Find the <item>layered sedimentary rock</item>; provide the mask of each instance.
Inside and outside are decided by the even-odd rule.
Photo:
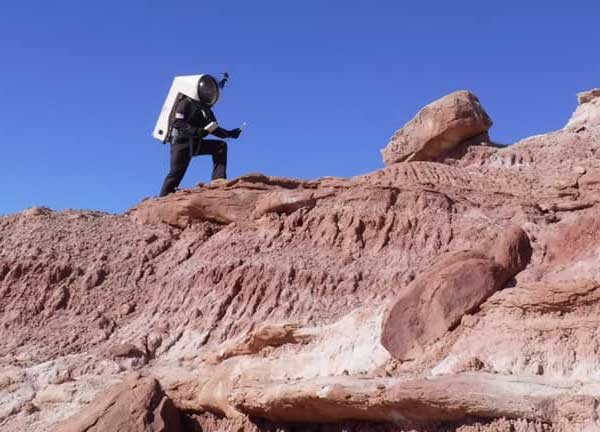
[[[464,134],[439,133],[462,151],[439,154],[427,162],[416,156],[357,177],[296,180],[250,174],[217,186],[203,185],[159,199],[147,199],[122,215],[38,208],[0,218],[0,429],[4,431],[49,431],[62,425],[119,424],[122,430],[244,431],[307,430],[456,432],[529,431],[563,432],[598,429],[600,326],[600,162],[600,127],[594,121],[594,104],[587,106],[586,125],[529,138],[505,148],[477,144]],[[131,372],[144,374],[144,396],[132,398]],[[386,329],[398,338],[385,342]]]

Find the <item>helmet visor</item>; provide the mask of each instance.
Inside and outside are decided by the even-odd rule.
[[[198,96],[199,100],[205,103],[210,106],[214,105],[218,101],[219,97],[219,90],[217,81],[213,77],[209,75],[203,75],[200,79],[198,83]]]

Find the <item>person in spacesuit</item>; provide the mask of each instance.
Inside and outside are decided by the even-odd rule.
[[[175,104],[171,119],[172,127],[169,140],[171,144],[170,153],[170,170],[163,183],[159,196],[164,196],[174,192],[179,185],[184,176],[192,157],[199,155],[211,155],[213,160],[212,180],[226,179],[227,151],[227,144],[224,140],[205,139],[210,134],[222,139],[231,138],[237,139],[242,131],[238,128],[230,130],[219,127],[211,108],[218,101],[220,94],[219,88],[223,85],[226,78],[220,83],[210,75],[202,75],[198,83],[198,101],[181,94]]]

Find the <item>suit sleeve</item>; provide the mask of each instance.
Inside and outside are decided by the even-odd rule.
[[[223,138],[229,138],[229,131],[226,130],[220,127],[219,127],[213,131],[212,134],[213,135],[219,138],[225,139]]]
[[[219,126],[210,134],[212,135],[222,139],[230,137],[229,136],[229,131]],[[210,122],[214,121],[218,123],[215,116],[213,111],[210,108],[207,113],[208,115],[207,121]]]
[[[176,107],[174,116],[173,127],[177,129],[181,133],[188,136],[201,136],[201,128],[190,125],[191,107],[191,103],[186,97],[178,102]]]

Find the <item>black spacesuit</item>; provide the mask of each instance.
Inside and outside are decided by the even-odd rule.
[[[175,105],[171,120],[172,127],[170,137],[171,146],[170,153],[170,170],[163,183],[160,193],[161,197],[173,192],[179,185],[193,156],[202,155],[212,155],[213,161],[212,179],[226,179],[227,147],[226,142],[221,140],[204,139],[207,135],[211,134],[219,138],[238,138],[241,133],[240,129],[227,130],[218,126],[213,112],[210,107],[216,103],[219,97],[219,86],[216,80],[210,75],[202,75],[198,85],[198,101],[182,95]]]

